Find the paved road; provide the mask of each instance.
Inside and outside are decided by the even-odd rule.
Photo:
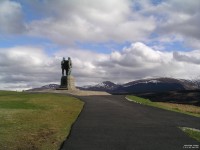
[[[132,102],[127,101],[123,96],[109,95],[111,96],[95,96],[81,97],[79,98],[85,102],[84,108],[76,122],[73,126],[69,137],[63,144],[62,150],[180,150],[184,150],[183,145],[200,145],[200,143],[187,136],[184,132],[177,128],[178,126],[189,127],[200,129],[200,119],[186,115],[168,111],[152,107],[142,105]]]

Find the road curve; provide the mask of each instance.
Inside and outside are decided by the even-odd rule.
[[[142,105],[132,102],[126,100],[124,96],[116,95],[111,95],[107,96],[92,96],[78,97],[86,103],[80,115],[77,120],[73,126],[70,134],[67,140],[62,144],[61,150],[180,150],[185,150],[184,145],[200,145],[200,143],[187,136],[184,132],[183,132],[177,127],[190,127],[200,129],[200,118],[190,116],[178,113],[168,111],[157,108]]]

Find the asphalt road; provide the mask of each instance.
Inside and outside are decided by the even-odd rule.
[[[184,132],[183,132],[177,127],[190,127],[200,129],[200,118],[190,116],[178,113],[168,111],[157,108],[142,105],[132,102],[127,101],[124,96],[114,95],[107,96],[98,96],[78,97],[85,102],[85,106],[77,120],[73,126],[70,134],[67,140],[63,144],[61,149],[64,150],[180,150],[185,150],[187,149],[194,150],[194,148],[184,148],[184,145],[200,145],[200,143],[187,136]]]

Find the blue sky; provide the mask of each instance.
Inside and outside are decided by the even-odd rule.
[[[60,76],[60,58],[71,56],[74,63],[73,74],[77,79],[77,85],[94,84],[106,80],[111,80],[114,82],[126,82],[137,79],[159,76],[193,79],[199,78],[199,74],[200,38],[200,33],[199,29],[200,23],[199,19],[200,15],[200,0],[139,0],[103,0],[98,2],[91,0],[56,0],[0,0],[0,59],[0,83],[2,88],[15,89],[29,88],[48,83],[58,83]],[[4,63],[14,61],[17,68],[22,68],[14,72],[10,71],[15,66]],[[27,75],[33,74],[32,82],[27,82]],[[27,61],[27,59],[32,61],[27,66],[22,63]],[[163,66],[169,70],[167,72],[162,70]],[[38,75],[43,77],[41,79],[34,77]],[[28,66],[32,66],[30,71]],[[87,71],[84,70],[87,66]]]

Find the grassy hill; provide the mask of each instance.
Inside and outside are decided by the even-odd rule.
[[[63,95],[55,94],[40,94],[26,93],[6,91],[0,91],[0,146],[2,150],[17,149],[25,150],[30,149],[53,149],[58,149],[69,133],[71,126],[76,119],[80,112],[84,103],[73,97]]]

